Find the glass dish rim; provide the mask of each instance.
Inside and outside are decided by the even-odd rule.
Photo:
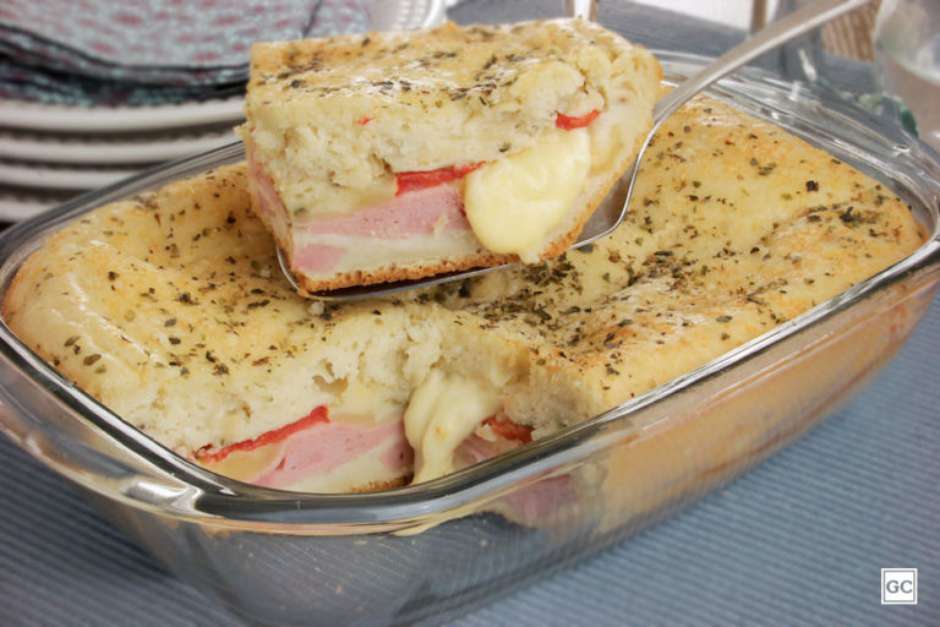
[[[53,368],[23,344],[0,318],[0,354],[34,382],[42,384],[48,393],[83,417],[87,427],[109,437],[113,450],[132,455],[163,477],[151,485],[152,494],[129,502],[136,507],[155,508],[176,517],[184,517],[180,510],[165,507],[167,500],[187,500],[186,517],[219,519],[233,522],[317,525],[398,523],[454,510],[493,497],[523,481],[533,481],[562,466],[576,463],[606,445],[593,435],[618,423],[628,430],[630,415],[760,354],[781,341],[861,301],[913,273],[940,262],[940,208],[924,200],[924,193],[940,194],[940,182],[921,168],[917,180],[905,174],[905,191],[915,195],[934,223],[926,241],[911,255],[840,294],[695,369],[599,415],[517,449],[430,482],[375,493],[341,494],[302,493],[255,486],[217,475],[189,461],[160,444],[57,374]],[[4,293],[19,266],[45,236],[90,210],[147,188],[180,170],[226,163],[242,149],[239,141],[209,152],[165,164],[105,188],[81,196],[53,210],[16,225],[0,235],[0,296]],[[909,149],[906,166],[924,164],[940,173],[940,155],[898,128],[893,137],[868,113],[819,89],[804,89],[796,97],[826,108],[849,124],[868,126],[867,131]],[[755,97],[733,89],[735,84],[792,92],[795,87],[758,68],[746,68],[709,90],[710,96],[732,98],[739,106],[750,100],[746,113],[773,119],[774,111]],[[657,50],[655,54],[668,71],[684,65],[694,67],[710,61],[708,56]],[[788,132],[810,139],[788,127]],[[903,171],[898,165],[893,174]]]

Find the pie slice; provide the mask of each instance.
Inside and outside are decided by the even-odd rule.
[[[460,27],[451,23],[429,30],[254,45],[242,136],[247,150],[253,209],[273,233],[300,285],[308,292],[420,277],[519,260],[529,263],[559,255],[570,246],[615,181],[627,170],[650,126],[662,70],[651,54],[598,25],[580,20],[553,20],[506,25]]]

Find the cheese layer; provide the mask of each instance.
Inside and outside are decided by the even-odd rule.
[[[500,392],[482,382],[464,376],[444,373],[436,369],[414,390],[404,417],[406,436],[416,452],[414,482],[422,482],[447,474],[453,470],[455,449],[487,418],[493,415],[500,406]]]
[[[520,153],[488,164],[467,176],[464,199],[467,217],[476,236],[485,247],[493,252],[517,254],[525,263],[537,262],[552,233],[570,215],[575,202],[585,186],[591,163],[591,141],[588,131],[584,128],[569,131],[551,130],[535,146]]]

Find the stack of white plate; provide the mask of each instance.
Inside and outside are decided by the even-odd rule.
[[[0,100],[0,221],[21,220],[81,192],[114,182],[156,163],[205,151],[235,141],[233,128],[242,118],[242,97],[157,106],[84,108]]]
[[[233,129],[242,119],[243,97],[154,106],[92,107],[53,105],[0,99],[0,222],[22,220],[63,202],[81,192],[107,185],[160,162],[203,152],[234,141]],[[455,4],[455,0],[374,0],[363,2],[370,30],[403,30],[434,25],[444,20],[446,4]]]

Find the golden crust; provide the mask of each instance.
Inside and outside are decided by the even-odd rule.
[[[304,415],[316,404],[335,406],[381,391],[391,407],[401,409],[432,365],[443,364],[480,378],[493,370],[511,373],[502,383],[505,411],[514,421],[535,426],[537,436],[591,416],[673,379],[819,304],[913,252],[924,237],[903,202],[869,178],[768,123],[756,121],[712,100],[702,99],[689,104],[667,122],[651,146],[625,224],[587,251],[575,251],[540,265],[497,271],[479,279],[408,295],[408,300],[313,308],[295,294],[277,270],[271,237],[250,211],[244,166],[237,165],[169,186],[145,197],[106,206],[61,229],[22,265],[3,302],[4,318],[19,338],[80,387],[161,442],[185,454],[207,443],[219,445],[252,437]]]
[[[400,478],[387,481],[379,481],[371,482],[363,486],[359,486],[349,491],[352,493],[365,493],[378,492],[406,486],[410,481],[410,477],[402,477]]]
[[[338,274],[326,280],[314,280],[305,275],[296,273],[293,276],[304,295],[315,295],[319,292],[335,290],[350,287],[419,279],[437,275],[483,267],[496,266],[517,261],[515,255],[501,255],[493,253],[482,252],[477,254],[456,258],[443,259],[433,264],[400,267],[394,264],[374,270],[346,272]]]
[[[508,25],[442,26],[434,29],[404,33],[384,33],[255,45],[252,49],[251,75],[246,102],[247,128],[289,211],[321,206],[314,200],[322,190],[294,183],[301,171],[305,180],[361,188],[388,170],[395,172],[431,170],[456,164],[495,160],[533,146],[546,130],[554,126],[557,112],[576,115],[611,106],[621,94],[637,98],[657,89],[660,68],[650,53],[598,25],[578,20],[549,20]]]
[[[504,329],[514,325],[531,346],[546,340],[551,350],[591,392],[585,395],[595,402],[589,413],[598,413],[680,375],[820,303],[914,251],[924,237],[905,204],[866,176],[767,123],[753,121],[726,106],[699,98],[667,122],[651,145],[626,221],[614,234],[597,242],[592,253],[569,252],[566,278],[545,281],[543,272],[522,268],[484,279],[471,294],[471,311]],[[550,311],[553,319],[545,325],[517,325],[520,311]],[[540,295],[531,297],[534,281]],[[499,284],[492,291],[485,283]]]

